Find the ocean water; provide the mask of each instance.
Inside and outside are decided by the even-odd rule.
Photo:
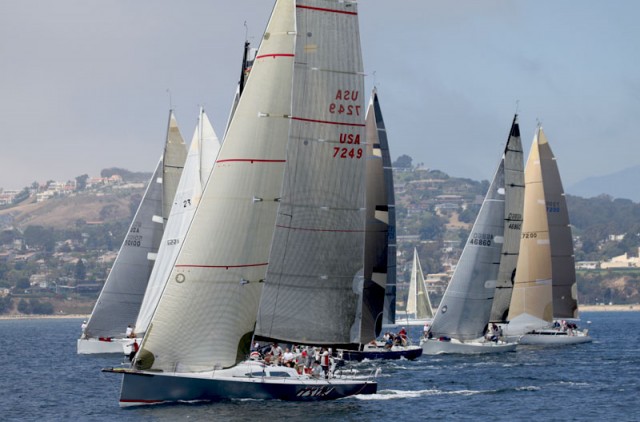
[[[118,405],[120,375],[99,372],[102,367],[117,365],[122,359],[118,356],[77,356],[76,339],[79,334],[81,319],[0,320],[0,421],[59,421],[172,421],[176,420],[265,421],[422,421],[426,420],[499,421],[535,420],[540,421],[640,421],[640,312],[582,313],[582,325],[589,325],[594,343],[556,348],[519,347],[516,353],[490,356],[424,356],[414,361],[365,362],[352,367],[366,373],[376,366],[382,367],[377,395],[355,397],[329,402],[303,403],[249,400],[191,404],[159,405],[122,409]],[[409,334],[416,338],[419,334],[419,327],[413,327]]]

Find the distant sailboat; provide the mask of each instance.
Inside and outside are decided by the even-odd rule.
[[[151,274],[135,326],[136,337],[142,337],[146,332],[163,290],[169,278],[183,241],[201,197],[203,189],[211,173],[215,160],[220,148],[220,142],[203,108],[201,107],[196,128],[194,133],[175,196],[168,221],[166,225],[154,268]]]
[[[240,398],[298,400],[324,400],[375,392],[377,385],[373,380],[340,378],[318,379],[298,374],[294,368],[264,366],[264,362],[246,362],[254,329],[259,335],[312,344],[332,344],[360,340],[360,332],[351,332],[362,286],[364,223],[364,149],[354,140],[364,138],[362,108],[357,99],[363,88],[356,2],[332,0],[277,0],[243,95],[240,99],[212,173],[157,308],[134,363],[134,369],[106,370],[124,373],[120,405],[143,404],[183,400],[214,400]]]
[[[403,320],[403,324],[410,325],[423,325],[432,321],[434,316],[434,312],[431,304],[417,250],[415,247],[412,264],[409,288],[406,307],[406,320]]]
[[[105,283],[81,338],[77,341],[77,350],[79,354],[111,353],[123,353],[123,346],[131,342],[126,330],[132,330],[141,305],[163,233],[164,221],[163,213],[170,208],[186,154],[185,144],[179,131],[175,117],[171,110],[164,153],[155,170]]]
[[[514,184],[509,178],[513,173],[505,171],[505,162],[512,162],[511,154],[518,154],[522,157],[521,153],[519,133],[516,119],[514,119],[507,144],[501,161],[490,186],[451,280],[440,303],[431,327],[430,335],[422,344],[425,354],[461,353],[461,354],[496,353],[516,350],[516,343],[506,343],[499,339],[496,332],[495,341],[488,340],[486,336],[504,244],[505,223],[505,211],[507,190]]]
[[[554,316],[558,314],[560,318],[577,318],[577,293],[571,233],[564,195],[556,162],[542,128],[540,126],[535,135],[525,171],[525,193],[522,235],[518,265],[509,314],[509,323],[504,331],[510,336],[520,336],[520,342],[524,344],[550,344],[554,345],[583,343],[591,340],[587,332],[553,323]]]

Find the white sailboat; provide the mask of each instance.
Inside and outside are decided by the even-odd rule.
[[[504,245],[506,221],[505,217],[510,211],[506,210],[507,195],[514,183],[509,178],[513,175],[513,171],[506,171],[506,166],[517,162],[517,154],[522,160],[522,152],[517,120],[514,119],[502,159],[487,193],[455,271],[436,312],[428,338],[423,340],[422,346],[425,354],[437,354],[458,353],[462,354],[499,353],[515,350],[516,343],[506,343],[496,335],[493,339],[488,339],[487,332]],[[516,154],[516,159],[510,156]]]
[[[361,298],[357,291],[349,295],[343,289],[329,297],[314,291],[300,295],[295,283],[279,287],[281,279],[291,277],[317,284],[345,281],[345,274],[361,285],[364,223],[364,150],[360,144],[340,144],[340,139],[363,138],[362,106],[355,100],[362,91],[362,76],[356,2],[336,0],[277,0],[251,72],[201,200],[132,369],[107,370],[124,373],[120,401],[121,406],[184,400],[214,400],[236,398],[300,400],[324,400],[377,391],[375,381],[364,379],[318,379],[298,374],[293,368],[267,367],[261,362],[243,362],[248,355],[254,328],[262,334],[280,338],[280,332],[316,344],[355,339],[342,319],[336,326],[323,320],[326,315],[344,316],[353,309],[336,309],[333,299],[348,295],[354,308]],[[330,248],[315,235],[332,232],[329,227],[312,229],[319,222],[338,224],[342,229],[334,231],[345,243],[332,243]],[[268,312],[283,310],[304,321],[302,325]],[[339,264],[329,267],[330,260],[325,252],[332,250]],[[309,167],[302,167],[303,157],[316,158]],[[320,183],[310,190],[307,183],[313,179]],[[313,271],[315,276],[305,275],[300,271]],[[311,317],[324,307],[319,318]],[[256,325],[259,304],[261,314]],[[326,273],[338,269],[340,274]],[[357,248],[358,259],[352,260]]]
[[[554,326],[553,319],[557,315],[561,318],[577,318],[577,292],[573,254],[573,245],[564,195],[556,162],[543,130],[539,127],[535,135],[525,171],[525,196],[522,235],[518,265],[509,314],[509,322],[504,332],[510,337],[520,336],[520,344],[535,344],[556,345],[582,343],[592,341],[586,330],[573,329],[561,324]]]
[[[417,250],[415,247],[412,264],[409,288],[406,306],[406,318],[401,323],[411,326],[430,324],[434,318],[434,313],[427,289]]]
[[[170,212],[169,217],[157,255],[156,263],[151,274],[135,325],[135,333],[137,338],[142,338],[146,332],[163,290],[169,278],[183,241],[201,198],[203,189],[209,177],[221,145],[219,140],[203,108],[201,108],[199,114],[197,125],[195,130]],[[125,348],[125,355],[129,354],[130,350]]]
[[[165,222],[164,213],[170,208],[186,156],[186,148],[178,127],[173,111],[170,111],[164,154],[160,160],[149,183],[113,265],[80,339],[77,342],[77,354],[122,353],[124,346],[133,341],[127,331],[132,330],[139,311],[150,275],[155,262]]]

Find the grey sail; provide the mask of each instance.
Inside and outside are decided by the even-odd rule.
[[[375,90],[372,96],[372,114],[375,131],[375,138],[371,137],[378,142],[373,144],[374,151],[379,150],[380,158],[382,162],[383,184],[384,196],[382,200],[382,211],[375,213],[384,219],[384,207],[386,203],[386,214],[386,278],[383,319],[382,323],[386,325],[394,325],[396,317],[396,283],[397,275],[396,254],[397,250],[396,237],[396,215],[392,164],[387,134],[377,93]],[[369,117],[367,114],[367,131],[369,131]],[[367,132],[367,139],[369,139],[369,132]]]
[[[124,337],[127,326],[135,323],[154,262],[151,258],[157,253],[163,230],[162,217],[162,164],[162,158],[158,163],[116,258],[85,329],[85,334],[87,338],[110,337]]]
[[[261,297],[256,329],[256,336],[296,343],[323,345],[346,345],[367,342],[374,338],[374,333],[361,333],[365,216],[365,166],[366,160],[363,99],[364,79],[358,28],[357,7],[355,3],[320,0],[296,1],[297,42],[293,86],[292,116],[284,180],[267,273]]]
[[[553,318],[578,318],[577,288],[576,279],[573,242],[566,200],[556,160],[542,128],[540,128],[538,139],[541,166],[547,214],[551,252],[553,304]]]
[[[524,170],[523,151],[519,127],[516,114],[513,120],[504,156],[505,174],[505,189],[504,242],[490,319],[493,322],[507,322],[507,318],[515,279],[516,268],[519,252],[523,210],[524,204]]]
[[[432,324],[431,331],[435,337],[448,336],[462,341],[476,339],[483,336],[490,316],[504,238],[504,157],[500,163],[490,186],[451,280],[440,303]]]

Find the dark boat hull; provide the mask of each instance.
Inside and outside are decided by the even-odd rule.
[[[395,360],[402,359],[413,360],[421,356],[423,352],[422,348],[418,346],[411,347],[401,350],[387,350],[385,349],[373,350],[356,351],[352,350],[342,350],[342,358],[346,361],[361,361],[365,359],[373,360],[374,359]]]

